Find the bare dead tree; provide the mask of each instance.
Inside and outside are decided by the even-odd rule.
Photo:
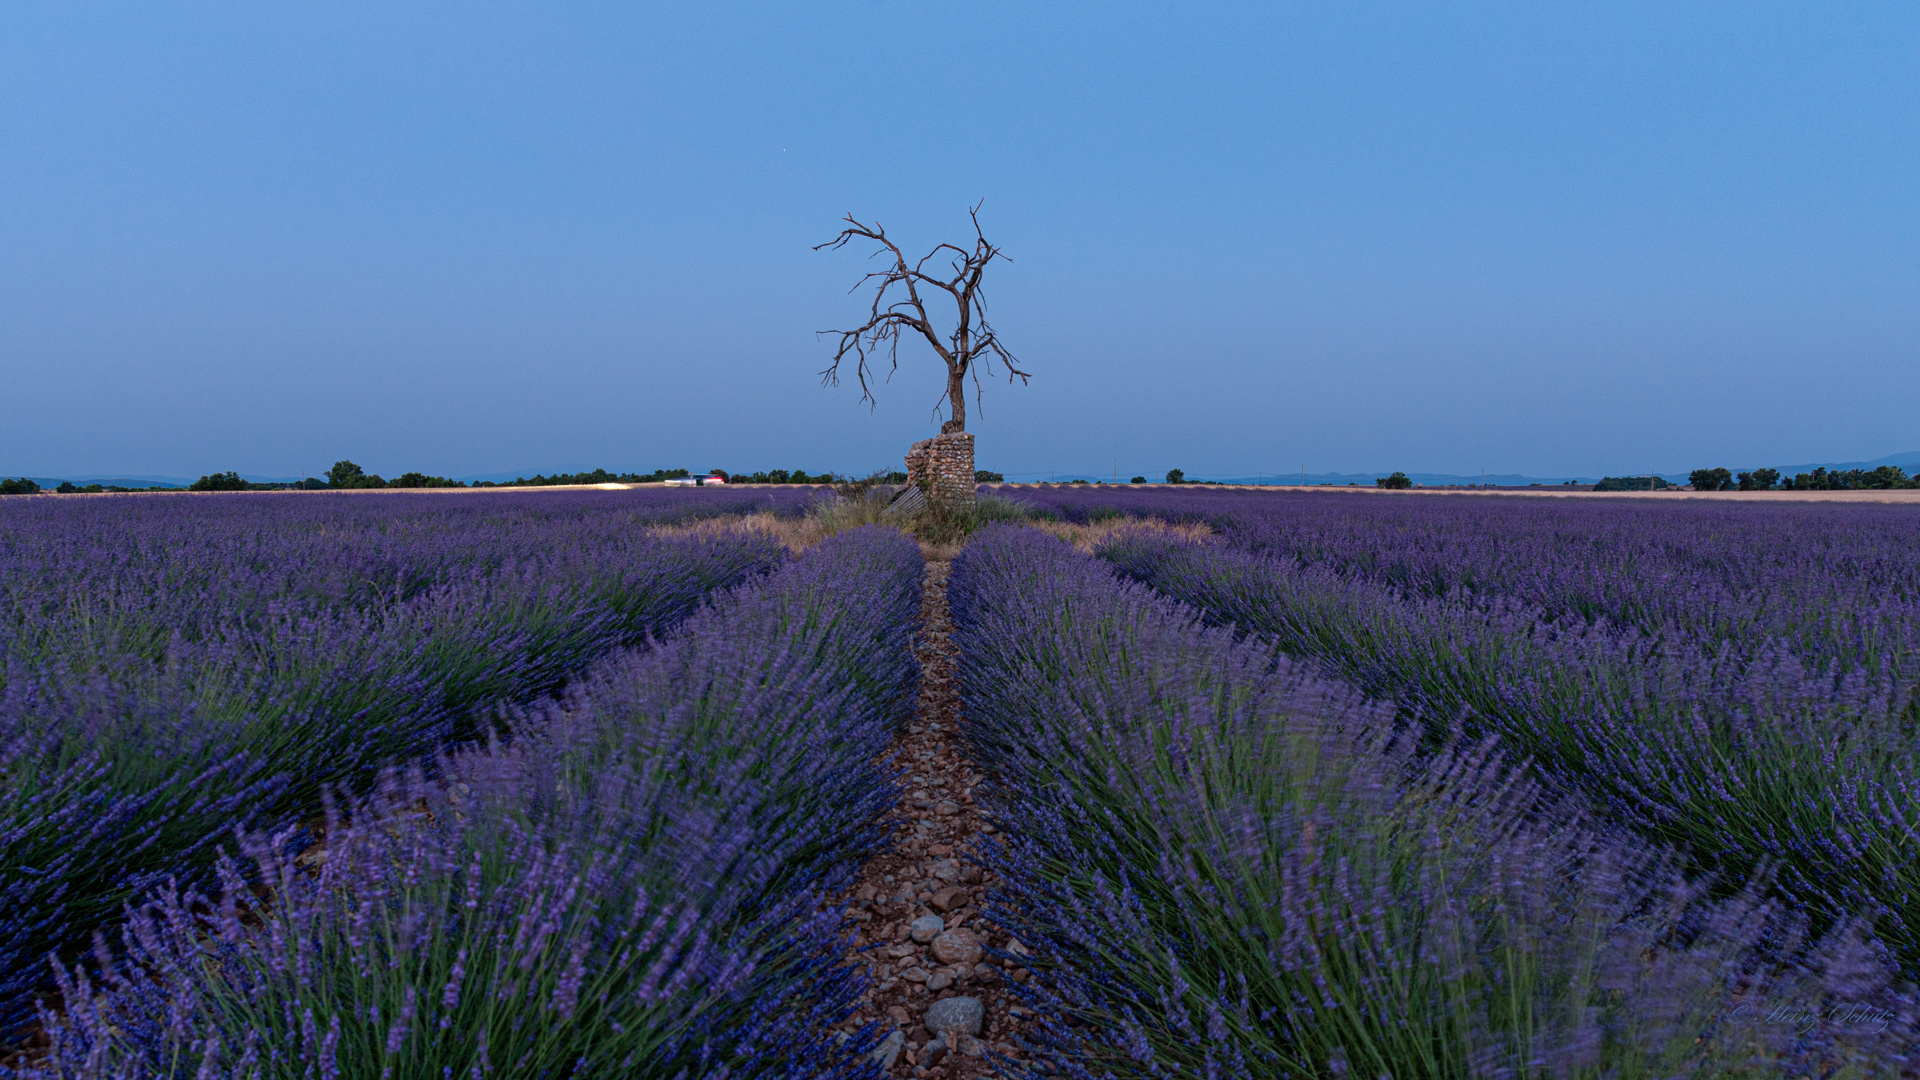
[[[869,381],[876,370],[873,360],[884,348],[890,363],[887,381],[898,368],[898,349],[903,336],[922,338],[947,365],[946,391],[933,410],[937,418],[942,404],[950,405],[951,418],[942,425],[942,433],[965,431],[964,385],[969,373],[974,377],[977,405],[980,399],[979,367],[991,374],[995,357],[1007,368],[1009,382],[1018,377],[1024,385],[1031,375],[1017,367],[1015,357],[1002,345],[988,322],[982,279],[991,261],[1008,258],[985,238],[978,222],[978,203],[969,210],[977,238],[971,251],[943,242],[912,266],[878,222],[866,225],[849,213],[844,217],[847,227],[833,240],[813,248],[834,250],[860,239],[880,244],[872,256],[888,258],[892,265],[864,276],[850,292],[877,282],[868,320],[856,329],[819,332],[839,335],[839,344],[831,365],[822,372],[823,385],[838,385],[842,362],[851,355],[856,360],[856,375],[863,392],[862,400],[878,406]],[[943,291],[956,305],[957,317],[951,332],[943,337],[927,310],[922,289]],[[950,253],[950,279],[926,273],[924,267],[944,252]]]

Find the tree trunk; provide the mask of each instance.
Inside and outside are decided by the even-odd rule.
[[[950,364],[947,392],[951,410],[951,420],[942,426],[942,433],[965,432],[966,412],[964,398],[964,371],[957,366]]]

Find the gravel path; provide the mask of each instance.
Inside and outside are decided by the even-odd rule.
[[[958,745],[958,700],[946,585],[950,562],[929,561],[923,598],[922,631],[916,648],[923,667],[922,691],[912,723],[894,744],[905,794],[891,813],[892,849],[869,862],[846,902],[846,913],[860,928],[847,963],[868,966],[872,989],[860,1012],[846,1026],[849,1031],[874,1021],[895,1028],[881,1052],[892,1077],[968,1078],[999,1075],[993,1055],[1017,1059],[1016,1039],[1026,1018],[1008,988],[1008,980],[1025,980],[1027,971],[983,954],[983,947],[1023,953],[1018,944],[983,921],[980,906],[993,878],[970,858],[977,837],[994,829],[974,802],[973,789],[984,777]]]

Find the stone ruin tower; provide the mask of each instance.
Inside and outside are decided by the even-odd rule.
[[[974,506],[976,493],[974,439],[972,433],[946,430],[955,425],[950,420],[939,436],[913,443],[906,456],[907,481],[910,488],[918,487],[925,491],[928,501],[959,511],[969,510]]]

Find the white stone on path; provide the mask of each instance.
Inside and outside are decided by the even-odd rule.
[[[984,1006],[977,998],[962,996],[936,1001],[927,1011],[923,1022],[928,1030],[937,1034],[960,1033],[971,1035],[980,1032],[984,1018]]]

